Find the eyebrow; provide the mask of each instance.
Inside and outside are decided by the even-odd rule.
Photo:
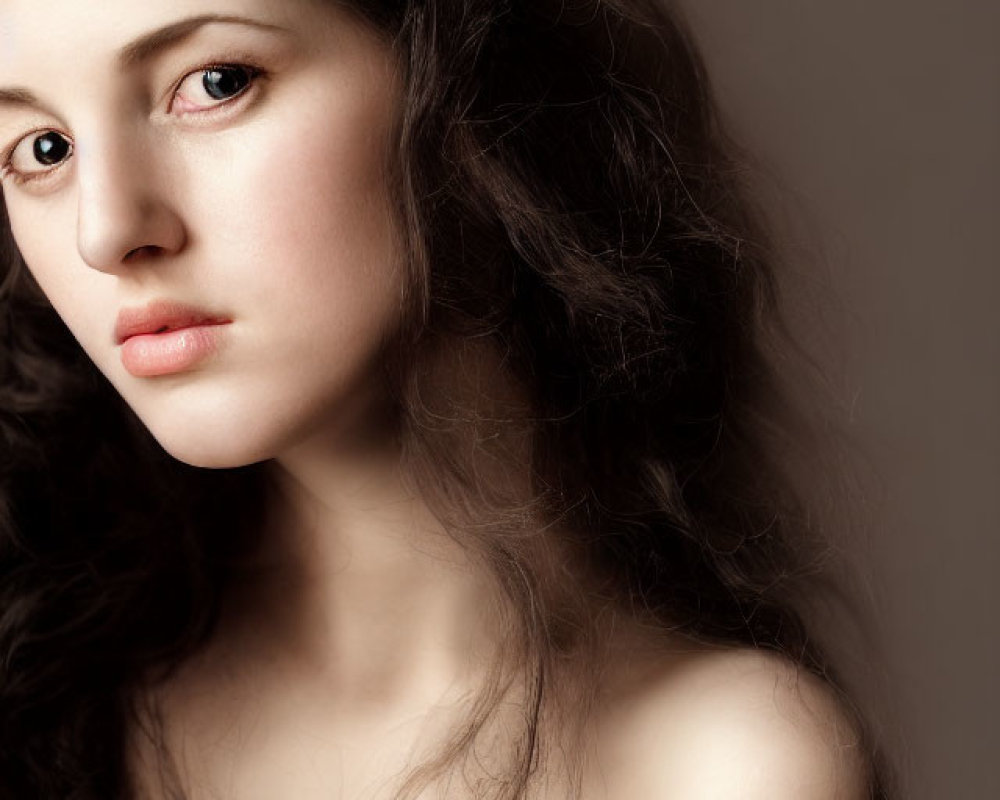
[[[219,23],[240,24],[274,32],[289,33],[288,29],[245,17],[229,15],[206,14],[186,18],[143,35],[120,49],[117,58],[119,68],[126,69],[148,60],[160,52],[178,44],[191,36],[198,30],[208,24]]]
[[[42,103],[30,91],[20,88],[0,88],[0,106],[24,106],[41,107]]]
[[[207,14],[189,17],[167,25],[145,34],[124,46],[118,51],[116,61],[121,70],[132,68],[151,59],[158,54],[183,42],[204,26],[215,23],[224,23],[244,25],[273,32],[290,33],[284,28],[245,17],[230,15]],[[0,106],[27,106],[47,110],[42,102],[29,90],[20,87],[0,88]]]

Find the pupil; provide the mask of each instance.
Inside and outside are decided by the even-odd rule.
[[[42,165],[53,165],[62,161],[68,155],[70,144],[65,138],[53,132],[50,132],[36,138],[33,147],[35,159]]]
[[[206,70],[203,77],[203,86],[207,94],[215,100],[224,100],[230,98],[244,90],[249,83],[250,77],[247,71],[243,68],[227,67]]]

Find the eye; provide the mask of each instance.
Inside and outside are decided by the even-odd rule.
[[[17,142],[2,165],[2,177],[12,176],[17,183],[39,178],[55,170],[71,156],[73,151],[72,141],[59,132],[51,130],[33,132]]]
[[[249,65],[218,65],[203,68],[186,76],[180,83],[175,91],[171,107],[182,112],[196,112],[210,109],[222,105],[239,97],[250,89],[260,74],[260,70]]]

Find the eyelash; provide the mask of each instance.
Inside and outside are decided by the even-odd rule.
[[[37,181],[43,181],[58,172],[71,158],[75,148],[71,137],[65,132],[55,128],[40,128],[29,132],[17,140],[0,155],[0,181],[12,181],[14,185],[18,186]],[[170,89],[168,111],[172,109],[180,88],[192,76],[206,73],[212,70],[237,69],[245,71],[248,81],[247,85],[232,97],[219,101],[200,110],[187,110],[179,112],[179,116],[206,115],[210,118],[220,110],[246,99],[252,94],[256,86],[265,75],[264,70],[251,63],[242,62],[215,62],[207,63],[185,73]],[[17,148],[32,137],[41,135],[54,132],[69,141],[70,151],[63,160],[49,169],[31,173],[20,172],[12,167],[12,160]]]

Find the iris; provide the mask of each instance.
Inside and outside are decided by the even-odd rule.
[[[224,100],[234,97],[246,89],[251,83],[253,76],[248,68],[240,66],[226,66],[208,69],[204,73],[202,80],[203,88],[209,96],[216,100]]]
[[[69,141],[58,133],[51,131],[36,138],[33,144],[33,154],[36,161],[41,164],[51,166],[59,163],[68,155],[70,147]]]

